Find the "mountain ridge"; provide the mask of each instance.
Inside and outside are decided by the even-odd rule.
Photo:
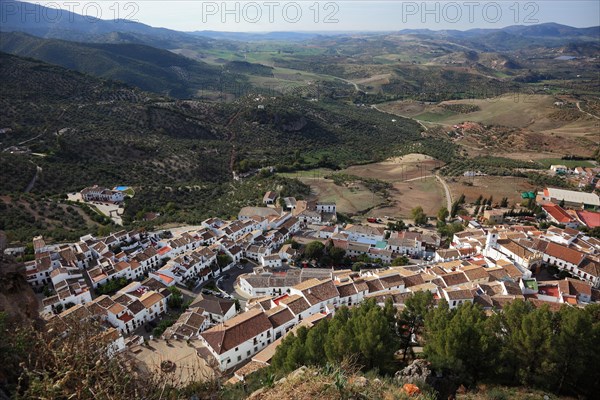
[[[145,90],[180,98],[193,97],[197,91],[219,86],[220,81],[225,78],[223,70],[219,67],[214,66],[176,54],[167,50],[155,48],[141,43],[83,43],[57,39],[45,39],[19,32],[3,33],[0,43],[0,50],[12,54],[32,58],[106,79],[118,80]],[[228,78],[234,80],[242,79],[237,75],[228,74]]]

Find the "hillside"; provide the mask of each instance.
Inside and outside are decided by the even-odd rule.
[[[358,373],[347,372],[335,367],[327,369],[302,367],[286,376],[255,391],[245,398],[249,400],[309,400],[317,397],[322,400],[357,399],[382,400],[386,399],[413,400],[445,400],[451,398],[458,400],[497,400],[501,399],[522,400],[533,400],[542,399],[547,395],[549,399],[558,400],[570,400],[570,397],[550,395],[543,391],[530,388],[482,385],[477,388],[468,391],[463,388],[453,397],[446,397],[440,396],[427,385],[417,382],[418,393],[411,392],[412,386],[405,387],[401,382],[388,378],[374,378]],[[223,398],[233,398],[229,394],[226,386]]]
[[[112,13],[107,14],[108,9],[103,9],[104,15],[97,15],[105,19],[94,18],[95,8],[91,8],[86,14],[84,6],[76,3],[70,6],[66,4],[56,4],[57,9],[46,7],[38,3],[34,4],[10,0],[4,0],[2,4],[2,24],[0,24],[0,32],[24,32],[34,36],[84,42],[95,42],[100,41],[113,42],[126,37],[127,41],[147,44],[153,46],[167,49],[177,47],[182,44],[189,45],[199,48],[209,48],[213,46],[214,40],[194,36],[183,32],[162,28],[158,28],[134,21],[137,10],[132,5],[122,4],[115,8],[111,9]],[[67,11],[72,8],[75,12]]]
[[[136,196],[125,209],[128,224],[140,213],[154,211],[163,214],[161,221],[195,222],[210,216],[235,214],[240,207],[260,201],[265,189],[280,186],[288,189],[290,195],[301,195],[307,188],[293,180],[258,177],[232,185],[232,171],[254,174],[262,167],[275,166],[278,170],[287,171],[325,166],[337,168],[357,163],[382,160],[418,145],[434,155],[451,157],[454,148],[447,142],[421,137],[419,125],[412,121],[388,115],[366,107],[358,107],[328,100],[312,101],[283,96],[265,98],[258,95],[248,95],[230,103],[212,103],[197,101],[179,101],[150,94],[114,81],[106,81],[39,61],[0,53],[0,81],[4,94],[0,100],[0,127],[11,129],[1,137],[2,149],[18,145],[20,154],[0,153],[0,164],[7,167],[9,179],[2,185],[0,195],[22,193],[33,177],[37,176],[31,192],[35,196],[60,196],[93,184],[112,186],[122,184],[136,187]],[[84,225],[78,217],[70,229],[76,233]],[[18,236],[12,235],[11,240],[26,238],[29,231],[20,232]],[[14,221],[5,220],[1,226],[14,226]],[[24,213],[16,209],[4,218]]]
[[[121,81],[144,90],[182,98],[195,96],[202,91],[219,89],[221,81],[246,81],[239,75],[223,73],[220,68],[177,55],[169,51],[135,43],[82,43],[53,39],[43,39],[14,31],[13,33],[3,33],[0,42],[0,50],[11,54],[38,59],[53,64],[103,78]]]

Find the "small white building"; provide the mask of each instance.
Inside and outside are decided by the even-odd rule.
[[[569,169],[564,165],[551,165],[550,168],[550,170],[556,174],[564,174],[568,173]]]
[[[84,201],[94,201],[117,202],[121,202],[124,200],[124,196],[123,192],[117,190],[113,190],[96,185],[83,189],[80,193]]]
[[[252,309],[205,331],[200,334],[200,338],[210,352],[215,358],[221,371],[225,371],[234,367],[247,360],[270,344],[274,339],[273,325],[265,313],[259,309]]]

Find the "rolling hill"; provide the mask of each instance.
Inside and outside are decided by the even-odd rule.
[[[44,39],[18,32],[2,33],[0,44],[0,51],[26,57],[33,58],[106,79],[118,80],[145,90],[180,98],[192,97],[202,90],[218,90],[223,80],[239,82],[246,82],[241,75],[224,73],[219,67],[213,66],[175,54],[169,51],[135,43],[81,43],[55,39]]]
[[[0,152],[0,167],[9,172],[7,181],[1,187],[0,195],[21,194],[39,166],[40,172],[31,193],[35,196],[56,196],[94,184],[110,186],[121,184],[137,187],[129,219],[142,210],[160,212],[168,220],[195,222],[209,215],[231,215],[261,191],[260,180],[235,183],[232,178],[232,171],[252,173],[263,167],[274,166],[279,170],[288,171],[318,167],[340,168],[349,165],[381,160],[400,153],[414,151],[416,147],[439,157],[452,157],[454,149],[450,143],[434,138],[423,138],[419,125],[413,121],[388,115],[367,107],[358,107],[331,100],[308,101],[296,96],[264,96],[254,93],[228,103],[177,100],[149,93],[116,81],[104,80],[33,59],[0,53],[0,84],[4,90],[0,102],[0,127],[6,128],[0,138],[2,149],[19,146],[21,153]],[[286,181],[277,185],[295,185]]]
[[[117,39],[110,35],[116,32],[126,34],[129,40],[163,48],[171,48],[178,47],[182,44],[192,45],[197,48],[210,48],[215,40],[164,28],[158,28],[126,19],[114,18],[114,15],[104,15],[109,19],[102,19],[94,18],[90,15],[82,15],[68,11],[67,4],[59,5],[58,10],[39,4],[26,3],[10,0],[3,0],[0,11],[2,19],[0,26],[0,32],[23,32],[39,37],[61,39],[83,42],[106,41]],[[72,3],[75,11],[83,12],[84,8],[77,3]],[[96,10],[92,7],[87,13],[93,14]],[[131,9],[126,9],[121,13],[125,16]],[[120,5],[123,9],[126,5]]]

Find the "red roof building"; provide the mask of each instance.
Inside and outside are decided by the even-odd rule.
[[[600,226],[600,213],[598,212],[586,211],[577,211],[577,216],[579,220],[589,228],[591,229]]]
[[[554,204],[545,204],[541,206],[550,220],[558,224],[572,224],[576,222],[563,208],[558,205]]]

